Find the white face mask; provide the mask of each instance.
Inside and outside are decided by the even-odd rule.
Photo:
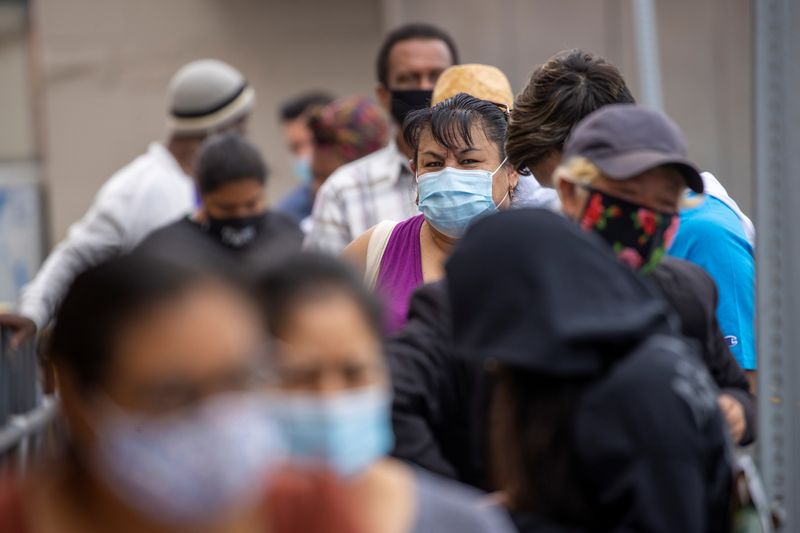
[[[285,448],[277,430],[266,415],[266,400],[263,395],[237,393],[213,398],[191,411],[161,418],[133,415],[108,402],[106,415],[96,429],[96,449],[91,459],[93,470],[123,502],[154,521],[171,524],[195,524],[221,517],[235,506],[246,505],[261,493],[270,471],[285,455]]]

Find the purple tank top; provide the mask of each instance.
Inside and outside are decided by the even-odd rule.
[[[393,333],[401,329],[405,323],[413,291],[423,283],[420,242],[420,231],[425,217],[420,214],[397,224],[393,230],[389,238],[381,260],[376,282],[376,289],[383,298],[386,315],[385,321],[387,333]]]

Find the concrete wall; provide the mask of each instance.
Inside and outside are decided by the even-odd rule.
[[[325,88],[337,94],[371,94],[374,86],[374,57],[384,29],[412,20],[432,21],[451,31],[459,43],[464,61],[492,63],[507,72],[516,90],[521,89],[530,71],[557,50],[579,47],[599,53],[620,66],[636,93],[636,61],[630,0],[250,0],[33,0],[34,35],[38,48],[36,63],[40,67],[42,144],[53,238],[63,237],[68,224],[81,216],[99,186],[111,173],[145,149],[147,142],[163,137],[164,88],[172,73],[183,63],[202,56],[218,57],[242,69],[257,87],[259,102],[250,131],[274,170],[271,192],[275,199],[292,184],[276,120],[276,105],[285,97],[305,88]],[[666,0],[657,2],[666,109],[688,133],[693,157],[702,167],[714,171],[748,212],[751,204],[751,65],[750,0]]]
[[[222,59],[241,69],[258,89],[258,104],[249,130],[273,169],[272,197],[277,197],[292,184],[275,114],[279,101],[302,89],[323,88],[337,94],[372,94],[374,87],[373,60],[380,39],[379,6],[371,0],[337,0],[333,2],[298,0],[37,0],[33,5],[34,25],[40,47],[39,61],[43,80],[42,114],[46,179],[48,187],[53,239],[61,239],[70,223],[79,218],[90,204],[98,187],[117,169],[143,151],[149,141],[164,138],[165,87],[173,73],[185,62],[205,56]]]

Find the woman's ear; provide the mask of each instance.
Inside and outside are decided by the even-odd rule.
[[[519,172],[514,167],[509,164],[506,165],[510,170],[507,171],[508,182],[509,186],[509,190],[515,190],[519,182],[520,177],[519,176]]]
[[[409,159],[409,166],[412,172],[416,177],[417,174],[417,166],[416,162],[412,159]]]

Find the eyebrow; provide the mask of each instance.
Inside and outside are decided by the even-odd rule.
[[[462,155],[466,153],[473,152],[478,152],[483,150],[478,148],[469,146],[463,149],[459,150],[454,153],[457,155]],[[433,156],[440,159],[445,159],[446,155],[439,153],[431,151],[425,151],[420,155],[426,155]]]

